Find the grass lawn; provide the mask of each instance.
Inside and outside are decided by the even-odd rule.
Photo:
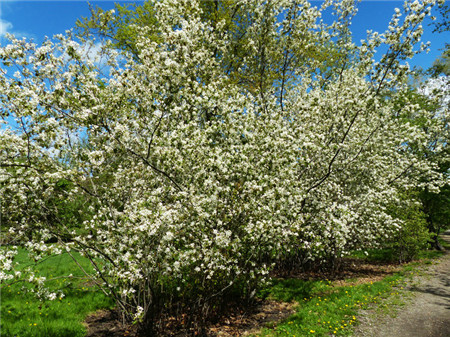
[[[71,337],[84,336],[86,331],[82,323],[88,314],[102,308],[110,308],[114,305],[105,295],[96,288],[88,285],[84,276],[68,253],[48,258],[36,265],[35,270],[39,271],[40,275],[54,280],[48,281],[47,285],[63,288],[65,294],[63,298],[52,301],[39,301],[34,295],[25,293],[23,288],[28,286],[23,283],[16,283],[9,286],[3,286],[1,290],[1,337],[11,336],[24,337],[28,336],[57,337]],[[26,250],[20,250],[14,261],[29,263]],[[77,259],[85,268],[89,268],[89,262],[78,255]],[[62,277],[73,273],[74,278],[69,279]]]
[[[258,296],[279,301],[296,303],[294,314],[278,323],[267,323],[257,336],[347,336],[352,334],[354,325],[358,324],[357,318],[358,310],[368,308],[374,305],[386,310],[391,310],[384,298],[390,298],[389,303],[401,303],[399,294],[409,275],[413,274],[420,265],[431,263],[431,259],[440,256],[441,252],[425,251],[420,255],[421,261],[408,264],[401,267],[398,272],[383,278],[379,276],[376,280],[363,282],[359,279],[346,279],[338,282],[319,278],[310,279],[298,278],[274,279],[271,285],[261,291]],[[52,301],[40,301],[22,290],[28,285],[16,283],[2,288],[1,297],[1,336],[71,337],[84,336],[86,331],[82,323],[88,314],[99,309],[114,307],[112,301],[93,286],[89,286],[80,270],[67,254],[48,258],[36,266],[42,276],[52,279],[48,284],[64,289],[65,297]],[[368,262],[386,261],[390,253],[386,251],[373,251],[367,256],[353,256]],[[20,262],[29,262],[26,250],[21,250],[16,259]],[[89,261],[78,256],[78,261],[86,268],[90,268]],[[60,276],[73,274],[74,278],[68,279]]]

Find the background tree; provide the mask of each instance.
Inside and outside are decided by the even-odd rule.
[[[400,117],[414,115],[418,120],[429,113],[411,98],[407,86],[410,70],[402,62],[424,49],[420,44],[422,18],[429,13],[435,1],[408,2],[394,14],[389,27],[383,34],[371,34],[359,46],[352,42],[348,25],[356,10],[354,1],[326,2],[318,9],[306,1],[276,1],[263,3],[256,1],[238,2],[158,1],[146,9],[153,14],[155,24],[130,25],[132,46],[120,45],[120,23],[141,20],[135,15],[115,20],[119,27],[99,26],[113,37],[104,42],[109,73],[106,77],[71,36],[58,36],[40,46],[13,38],[0,52],[4,67],[0,81],[2,109],[23,128],[0,132],[0,148],[12,149],[1,152],[0,185],[2,196],[16,195],[17,202],[6,206],[19,219],[11,224],[11,235],[37,257],[56,251],[78,251],[89,259],[95,271],[87,276],[114,300],[128,322],[138,322],[143,330],[158,330],[161,315],[191,312],[191,326],[201,330],[198,325],[236,296],[249,299],[266,280],[269,270],[281,259],[297,254],[305,261],[334,262],[354,249],[367,249],[381,244],[404,228],[410,214],[391,211],[390,205],[403,205],[401,192],[419,186],[437,190],[442,182],[442,173],[419,151],[410,150],[415,143],[420,151],[428,142],[430,133]],[[33,214],[59,214],[45,207],[45,186],[55,186],[63,180],[71,184],[64,194],[70,202],[82,195],[90,211],[77,232],[62,222],[42,222]],[[22,166],[18,153],[32,159],[20,176],[6,174],[10,168]],[[13,252],[0,251],[0,262],[11,272]],[[326,9],[335,12],[335,21],[326,26],[320,19]],[[386,43],[387,51],[377,63],[374,58],[375,49]],[[28,194],[33,193],[34,207],[25,207]],[[338,55],[326,64],[322,63],[326,55]],[[11,273],[2,273],[7,280],[16,277]],[[41,291],[50,299],[55,293]]]
[[[430,113],[430,118],[414,121],[419,124],[430,134],[430,138],[426,151],[421,154],[426,157],[431,161],[435,162],[438,166],[440,171],[445,177],[446,184],[442,186],[439,193],[429,191],[427,187],[420,192],[420,197],[426,217],[428,228],[433,237],[432,246],[437,249],[442,249],[438,239],[439,233],[449,227],[450,205],[450,188],[448,183],[450,171],[449,150],[448,145],[449,125],[450,95],[449,91],[450,61],[450,52],[449,45],[447,42],[441,55],[435,60],[430,68],[422,72],[425,76],[420,79],[415,85],[415,98],[418,104]],[[440,33],[448,32],[450,28],[449,21],[450,8],[445,4],[439,5],[439,16],[433,24],[434,28],[433,32]],[[430,120],[435,124],[440,124],[437,128],[429,125]]]
[[[220,42],[226,35],[230,40],[225,53],[213,46],[212,53],[228,76],[229,80],[256,94],[275,89],[282,105],[284,92],[290,84],[296,82],[301,73],[314,71],[318,77],[323,78],[322,85],[331,77],[350,66],[356,54],[350,50],[355,48],[351,43],[349,26],[356,11],[349,9],[344,2],[325,2],[319,10],[307,1],[294,1],[286,4],[276,19],[272,14],[280,9],[275,3],[270,3],[265,7],[266,12],[261,14],[257,11],[249,12],[241,2],[233,0],[199,1],[201,21],[210,25],[213,33]],[[146,27],[145,32],[151,41],[158,42],[158,25],[153,2],[148,0],[142,5],[117,5],[113,11],[105,11],[99,7],[91,8],[91,16],[77,21],[77,32],[79,37],[86,39],[95,36],[112,41],[112,47],[131,53],[135,59],[139,59],[139,50],[136,46],[138,36],[143,33],[139,28]],[[319,26],[315,21],[320,15],[320,11],[330,10],[336,18],[336,22],[328,26],[323,23]],[[280,16],[285,18],[283,24],[279,23],[282,31],[273,37],[267,35]],[[273,38],[279,39],[277,50],[270,50],[268,41]],[[292,48],[292,40],[302,41],[298,48]],[[259,26],[258,30],[253,29],[257,22]],[[309,26],[319,29],[304,29]],[[252,53],[252,59],[247,58]]]
[[[427,221],[428,227],[433,239],[432,244],[434,248],[442,250],[438,238],[439,233],[449,227],[450,203],[450,188],[449,184],[450,166],[449,140],[450,128],[450,91],[449,77],[447,75],[438,77],[432,77],[419,89],[422,95],[422,104],[426,104],[430,114],[429,120],[436,125],[431,125],[422,122],[423,127],[430,135],[430,139],[427,147],[423,154],[428,160],[433,162],[437,165],[437,169],[442,173],[445,178],[445,185],[441,187],[440,191],[431,191],[426,187],[422,190],[420,195]]]

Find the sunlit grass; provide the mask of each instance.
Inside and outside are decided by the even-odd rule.
[[[342,286],[327,280],[274,279],[271,286],[260,292],[260,297],[267,297],[281,301],[298,303],[295,314],[280,323],[267,325],[261,331],[260,336],[344,336],[351,335],[354,327],[358,322],[358,310],[376,307],[380,310],[389,311],[393,303],[401,304],[400,296],[408,275],[416,275],[420,272],[417,267],[427,263],[431,263],[429,259],[441,256],[441,252],[425,251],[420,254],[421,261],[403,266],[402,271],[377,282],[370,282],[363,284]],[[53,301],[40,301],[23,291],[24,283],[17,283],[3,288],[1,295],[1,336],[28,336],[71,337],[84,336],[86,331],[82,323],[88,314],[102,308],[112,308],[113,302],[95,287],[89,285],[82,272],[67,253],[49,258],[36,265],[35,269],[39,271],[41,275],[53,280],[48,282],[49,286],[63,289],[66,296]],[[368,259],[372,261],[383,261],[387,253],[374,251]],[[16,261],[31,265],[25,250],[20,250]],[[77,261],[85,268],[89,270],[90,262],[76,254]],[[71,278],[63,277],[70,274],[74,276]],[[392,300],[386,302],[386,297]]]
[[[25,283],[16,283],[2,288],[1,295],[1,336],[11,336],[24,337],[28,336],[57,337],[71,337],[84,336],[86,331],[82,323],[88,314],[102,308],[109,308],[113,305],[112,301],[95,287],[89,286],[82,272],[68,254],[51,257],[33,267],[41,275],[53,280],[46,283],[49,287],[63,289],[65,296],[53,301],[40,301],[35,296],[23,290],[29,286]],[[15,260],[25,264],[31,265],[25,250],[20,250]],[[76,254],[77,260],[82,266],[89,269],[89,262]],[[63,277],[72,274],[72,278]]]
[[[294,301],[298,303],[295,314],[270,329],[263,329],[260,335],[265,336],[327,336],[331,334],[342,336],[351,334],[352,328],[357,322],[357,312],[361,309],[366,309],[375,304],[380,303],[383,299],[396,293],[396,287],[400,287],[404,282],[401,275],[393,275],[381,281],[353,286],[336,286],[330,281],[325,280],[309,281],[292,279],[282,280],[275,280],[272,286],[262,294],[281,301]]]
[[[281,301],[298,303],[295,314],[279,323],[266,325],[257,336],[347,336],[352,335],[354,326],[358,324],[358,310],[373,308],[391,315],[396,313],[393,307],[397,307],[403,304],[402,293],[409,278],[422,273],[420,267],[426,264],[432,263],[432,259],[442,256],[443,252],[429,251],[422,251],[419,256],[420,261],[410,263],[402,267],[401,271],[376,282],[370,282],[357,285],[339,286],[331,281],[325,280],[277,279],[273,281],[271,286],[261,291],[260,296],[272,298]],[[374,250],[364,259],[370,261],[385,261],[389,259],[390,252],[385,250],[379,251]]]

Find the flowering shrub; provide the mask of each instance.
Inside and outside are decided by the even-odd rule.
[[[6,225],[15,243],[24,245],[38,258],[56,251],[79,251],[90,259],[96,272],[90,276],[104,291],[114,297],[127,318],[151,327],[160,311],[180,302],[184,309],[207,315],[212,305],[220,305],[232,293],[253,297],[254,289],[267,279],[267,274],[277,259],[301,250],[309,260],[324,260],[345,255],[350,249],[372,247],[402,227],[402,221],[386,208],[398,199],[398,189],[417,185],[416,177],[430,177],[428,187],[436,189],[442,180],[432,163],[408,150],[408,143],[426,144],[428,136],[423,130],[398,118],[402,112],[425,113],[405,95],[409,69],[400,62],[427,47],[414,48],[423,32],[420,23],[435,1],[406,3],[403,14],[397,10],[386,33],[372,33],[359,47],[351,42],[347,24],[356,11],[352,1],[325,2],[319,10],[306,2],[277,1],[263,5],[258,1],[241,1],[238,10],[252,18],[247,26],[245,52],[235,53],[236,38],[223,21],[213,25],[204,20],[199,2],[167,0],[154,4],[159,38],[149,38],[145,27],[135,27],[141,32],[136,41],[137,58],[105,48],[102,62],[86,56],[84,47],[73,40],[70,34],[46,41],[42,46],[10,37],[10,43],[0,49],[3,65],[0,86],[4,127],[0,134],[0,184]],[[12,253],[2,249],[3,279],[13,278],[14,265]],[[321,13],[331,6],[337,20],[328,26],[320,22]],[[390,46],[379,62],[374,62],[374,49],[383,43]],[[83,204],[82,215],[61,211],[76,201]],[[337,60],[323,67],[324,54],[330,45]],[[235,56],[243,59],[231,72],[228,66]],[[401,99],[403,103],[399,109],[394,103]]]

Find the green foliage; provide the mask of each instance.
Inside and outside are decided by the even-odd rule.
[[[424,211],[427,215],[428,229],[432,232],[438,234],[442,231],[450,227],[450,185],[447,184],[441,188],[439,193],[435,193],[431,192],[426,189],[421,192],[420,196],[424,206]]]
[[[201,20],[209,25],[216,35],[218,41],[230,39],[230,53],[224,53],[216,46],[212,46],[211,52],[224,70],[232,83],[240,85],[256,96],[274,87],[279,91],[277,95],[282,103],[284,91],[291,85],[298,84],[296,79],[292,80],[292,73],[300,67],[314,68],[317,78],[321,80],[320,86],[325,86],[328,80],[337,76],[354,63],[356,59],[355,46],[351,44],[351,34],[349,28],[352,18],[356,12],[333,13],[338,17],[342,25],[338,34],[334,29],[328,28],[330,35],[337,35],[332,39],[320,33],[311,31],[300,36],[291,36],[297,25],[313,25],[313,22],[302,21],[302,15],[295,14],[300,8],[306,13],[312,8],[309,3],[299,4],[293,2],[285,13],[291,25],[283,28],[278,43],[285,45],[286,50],[282,54],[270,49],[268,43],[270,39],[264,26],[259,30],[256,42],[260,51],[256,57],[248,58],[253,52],[248,30],[259,18],[253,13],[245,11],[245,7],[236,0],[202,0],[199,5],[202,11]],[[135,60],[139,61],[142,48],[137,46],[141,34],[146,34],[149,39],[157,43],[161,43],[158,19],[156,14],[154,1],[148,0],[142,4],[124,5],[115,4],[115,11],[105,11],[99,7],[91,7],[91,16],[82,18],[75,23],[79,38],[90,40],[93,36],[112,41],[111,47],[131,54]],[[302,47],[291,48],[289,40],[301,40]],[[266,6],[266,14],[275,9],[269,2]],[[264,23],[268,27],[274,23],[267,19]]]
[[[63,239],[68,241],[70,236],[67,230],[78,229],[83,221],[90,218],[87,199],[80,193],[73,193],[75,187],[73,183],[65,179],[56,179],[48,184],[42,184],[41,189],[27,194],[28,204],[31,207],[36,201],[38,193],[41,196],[44,202],[41,203],[35,213],[26,220],[31,223],[35,223],[44,228],[49,224],[54,227],[57,227],[66,233]],[[11,227],[15,227],[16,222],[20,224],[23,214],[11,211],[12,208],[4,204],[2,208],[2,232],[4,242],[9,242],[7,231]],[[18,170],[10,169],[11,175],[20,175],[22,170]],[[14,203],[15,196],[13,194],[9,200]],[[69,198],[68,195],[75,196]],[[33,235],[37,235],[36,231]],[[11,194],[15,193],[12,190]]]
[[[389,238],[388,247],[392,249],[393,256],[398,262],[402,263],[410,261],[417,257],[420,251],[427,247],[427,245],[431,238],[431,234],[427,228],[427,223],[419,202],[414,202],[414,193],[405,193],[400,196],[400,202],[397,204],[392,204],[390,207],[391,214],[401,221],[402,221],[401,228]]]
[[[79,192],[74,199],[68,199],[64,197],[67,193],[69,193],[74,187],[73,183],[65,179],[61,179],[55,183],[54,194],[49,197],[48,203],[48,207],[52,207],[55,211],[52,218],[47,221],[60,221],[68,228],[78,228],[84,220],[88,218],[88,210],[86,204],[86,199]]]
[[[122,50],[129,52],[137,59],[139,53],[136,45],[138,36],[143,33],[138,27],[147,27],[146,31],[147,37],[156,42],[158,41],[158,23],[156,19],[153,3],[147,0],[143,5],[130,4],[122,5],[115,3],[115,12],[105,11],[99,7],[91,7],[91,16],[82,18],[76,22],[77,30],[80,37],[88,39],[92,35],[96,35],[113,41],[113,47]]]
[[[406,95],[400,98],[395,104],[399,111],[402,105],[409,101],[414,103],[419,107],[418,111],[411,111],[395,116],[402,122],[417,126],[423,130],[429,137],[425,145],[419,141],[408,143],[408,150],[412,153],[427,160],[435,165],[436,171],[444,175],[444,180],[448,181],[450,170],[449,128],[448,105],[448,80],[450,61],[450,52],[448,44],[446,49],[427,71],[423,72],[416,78],[417,82],[414,87],[407,91]],[[422,210],[425,215],[428,230],[432,238],[432,244],[434,248],[441,249],[437,239],[439,233],[450,226],[450,188],[448,183],[440,186],[439,190],[435,189],[430,189],[428,185],[417,186],[414,198],[418,198],[422,204]],[[432,77],[425,81],[421,76],[424,74]],[[419,183],[433,183],[432,179],[427,181],[423,180]]]
[[[428,69],[427,73],[434,77],[436,77],[440,75],[444,75],[449,76],[450,74],[450,45],[446,45],[445,49],[439,57],[433,62],[432,66]]]

